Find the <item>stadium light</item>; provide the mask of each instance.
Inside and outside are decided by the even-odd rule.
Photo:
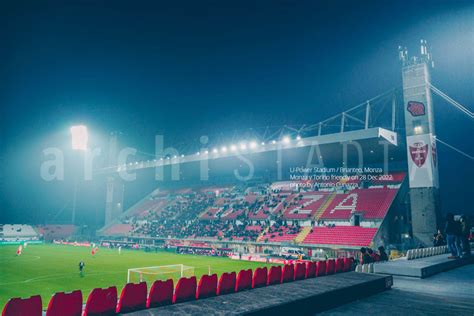
[[[299,135],[297,135],[296,140],[299,140],[297,141],[301,140],[301,136]]]
[[[265,144],[265,142],[261,142],[261,145],[264,146]]]
[[[242,150],[246,150],[247,149],[247,145],[245,143],[241,143],[240,145],[240,149]]]
[[[274,140],[273,139],[272,144],[276,144],[276,141]]]
[[[255,149],[257,147],[257,143],[255,141],[251,141],[249,145],[251,149]]]
[[[218,152],[217,148],[214,148],[213,151],[214,154],[217,154]]]
[[[227,147],[225,146],[224,145],[221,149],[221,150],[223,153],[227,152]]]
[[[88,134],[87,127],[84,125],[78,125],[70,127],[70,130],[72,138],[72,149],[75,150],[80,150],[85,151],[87,150],[88,142]]]
[[[288,136],[284,136],[282,140],[284,142],[282,143],[289,144],[290,142],[290,137]]]
[[[230,146],[231,151],[233,152],[237,151],[237,146],[233,144],[233,145]]]
[[[204,154],[205,153],[207,155],[209,153],[208,150],[205,150]]]
[[[420,134],[424,131],[423,130],[422,126],[415,126],[414,129],[415,134]]]

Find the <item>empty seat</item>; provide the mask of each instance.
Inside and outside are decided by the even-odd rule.
[[[350,258],[344,258],[344,263],[343,272],[347,272],[352,270],[352,267],[354,260],[351,256]]]
[[[294,280],[301,280],[305,279],[306,275],[306,264],[303,262],[299,262],[301,263],[296,263],[294,270]]]
[[[196,278],[197,277],[193,276],[189,278],[183,277],[178,280],[173,297],[173,303],[177,303],[194,300],[196,299],[196,293],[197,283]]]
[[[17,298],[13,298],[8,301],[4,307],[2,314],[2,316],[42,316],[42,301],[40,295],[36,295],[25,299]]]
[[[113,286],[106,289],[96,288],[92,290],[88,297],[84,311],[83,316],[96,316],[100,315],[102,316],[115,315],[117,302],[117,290],[115,286]]]
[[[165,281],[159,280],[156,281],[152,284],[147,301],[147,308],[151,308],[168,305],[172,304],[173,298],[173,281],[174,280],[170,279]]]
[[[287,264],[283,266],[282,275],[282,279],[281,283],[290,282],[294,280],[294,265],[292,264]]]
[[[335,273],[339,273],[343,272],[344,266],[344,258],[338,258],[336,259],[335,268]]]
[[[267,279],[268,271],[266,267],[262,267],[264,268],[257,268],[255,269],[252,281],[252,288],[254,288],[263,287],[267,285]]]
[[[270,285],[281,284],[282,276],[282,267],[280,266],[271,266],[268,272],[267,284]]]
[[[138,283],[140,284],[129,283],[125,285],[121,292],[116,311],[119,313],[129,313],[129,312],[141,310],[146,308],[147,298],[147,284],[144,282]]]
[[[326,273],[327,275],[334,274],[335,272],[335,260],[333,259],[328,259],[327,262],[326,269]]]
[[[235,271],[230,273],[224,273],[220,276],[218,284],[217,293],[217,295],[223,295],[236,292],[235,291],[236,285],[236,275]]]
[[[238,274],[236,279],[236,283],[235,292],[236,292],[253,288],[252,287],[252,271],[253,270],[250,269],[246,270],[241,270]]]
[[[316,262],[310,261],[311,262],[306,262],[306,273],[305,278],[312,278],[316,276]]]
[[[318,261],[316,267],[316,275],[317,277],[326,275],[326,261]]]
[[[46,314],[46,316],[61,316],[65,315],[72,316],[81,316],[82,312],[82,304],[83,300],[82,297],[82,293],[79,289],[70,293],[59,292],[54,294],[49,302]]]
[[[212,274],[214,275],[203,275],[200,280],[197,288],[196,295],[196,299],[200,299],[210,297],[216,296],[217,294],[217,274]]]

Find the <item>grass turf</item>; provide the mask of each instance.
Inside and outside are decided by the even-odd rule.
[[[198,278],[203,274],[207,274],[210,265],[211,272],[219,275],[224,272],[237,271],[244,269],[254,269],[259,266],[263,266],[267,264],[244,261],[232,260],[227,258],[177,254],[163,251],[155,253],[146,253],[140,250],[122,250],[121,256],[116,249],[101,248],[93,258],[90,252],[90,248],[61,245],[39,245],[29,244],[20,257],[16,257],[17,246],[0,246],[0,310],[11,297],[27,297],[38,294],[42,296],[43,306],[46,307],[52,294],[61,291],[67,292],[78,289],[82,290],[85,302],[90,291],[96,287],[107,287],[115,284],[119,292],[127,281],[127,269],[132,268],[167,265],[180,264],[195,267],[195,274]],[[80,276],[78,266],[81,259],[85,262],[85,272],[83,277]]]

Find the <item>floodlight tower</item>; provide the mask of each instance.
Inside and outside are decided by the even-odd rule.
[[[72,149],[76,151],[82,152],[86,152],[88,148],[88,131],[86,125],[78,125],[70,127]],[[78,182],[77,175],[75,175],[74,180],[74,188],[73,199],[72,212],[71,221],[73,225],[75,223],[76,205],[77,198]]]
[[[409,58],[407,49],[399,46],[399,57],[402,64],[402,71],[405,125],[409,179],[409,190],[413,236],[416,243],[427,245],[431,243],[433,234],[439,228],[440,216],[438,170],[438,160],[436,148],[436,138],[433,107],[430,83],[430,71],[434,66],[431,54],[428,49],[426,40],[421,40],[420,55]]]
[[[122,213],[123,209],[124,185],[120,179],[116,174],[112,174],[107,177],[106,199],[105,212],[105,225],[108,225]],[[118,138],[121,132],[112,132],[109,139],[108,162],[109,167],[117,166]]]

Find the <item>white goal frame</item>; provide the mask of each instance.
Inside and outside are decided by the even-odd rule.
[[[193,266],[189,266],[182,264],[176,264],[174,265],[170,265],[154,266],[146,267],[134,268],[128,269],[127,274],[127,283],[130,283],[130,277],[132,272],[141,273],[143,273],[149,275],[162,275],[180,272],[180,277],[184,277],[184,271],[186,270],[190,270],[192,269],[194,275],[194,268]],[[157,270],[160,268],[173,268],[171,267],[175,267],[178,268],[174,271],[164,272],[150,272],[152,271],[143,272],[143,270],[152,270],[156,269]]]

